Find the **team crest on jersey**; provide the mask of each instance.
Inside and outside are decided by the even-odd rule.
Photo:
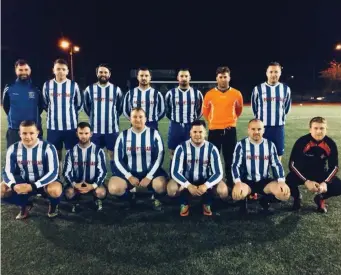
[[[29,93],[28,91],[29,98],[35,98],[35,92],[31,91]]]

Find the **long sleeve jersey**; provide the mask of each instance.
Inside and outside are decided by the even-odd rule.
[[[271,167],[274,178],[278,181],[285,182],[284,175],[284,170],[282,165],[278,157],[275,145],[270,141],[264,138],[262,142],[258,144],[252,143],[249,138],[245,138],[238,142],[235,148],[233,156],[232,173],[233,178],[234,182],[244,181],[245,179],[257,182],[261,180],[269,178],[270,174],[269,174]]]
[[[338,152],[337,147],[334,141],[326,135],[321,141],[316,141],[309,133],[307,135],[300,137],[293,146],[289,162],[289,167],[290,171],[294,173],[303,181],[312,180],[320,182],[324,181],[329,183],[338,172]]]
[[[6,154],[6,162],[3,174],[4,183],[10,187],[11,185],[16,183],[15,177],[19,176],[26,181],[26,183],[34,184],[36,188],[42,187],[54,181],[58,178],[59,163],[56,149],[53,145],[41,140],[38,140],[37,144],[31,148],[25,147],[21,141],[14,144],[9,147]]]
[[[219,183],[223,177],[223,173],[222,166],[218,149],[210,142],[206,141],[200,146],[193,145],[190,139],[177,146],[172,160],[171,173],[173,179],[182,186],[187,187],[191,183],[202,182],[209,188],[210,188]]]
[[[265,126],[281,126],[285,124],[286,116],[289,112],[291,107],[291,92],[290,88],[286,85],[282,83],[278,83],[275,85],[270,85],[265,82],[255,87],[252,93],[251,100],[251,104],[253,113],[255,117],[263,121]]]
[[[214,88],[208,91],[205,96],[202,108],[203,112],[203,116],[208,120],[210,130],[220,129],[224,129],[228,127],[236,127],[238,117],[241,115],[243,107],[243,98],[241,92],[231,87],[229,89],[223,92],[216,88]]]
[[[72,149],[68,151],[65,157],[64,168],[63,174],[65,179],[68,184],[74,186],[75,183],[79,183],[84,181],[90,184],[93,184],[94,188],[103,185],[107,173],[106,166],[106,161],[104,151],[93,143],[92,143],[86,148],[82,148],[79,144],[75,145]]]
[[[164,157],[164,146],[160,135],[158,131],[149,127],[145,127],[143,131],[138,133],[133,130],[133,127],[122,132],[116,140],[114,152],[114,168],[116,169],[128,179],[133,175],[136,175],[141,173],[146,175],[146,177],[152,180],[155,174],[162,165]]]
[[[92,127],[94,133],[99,134],[104,134],[119,133],[119,117],[122,113],[122,105],[123,97],[121,89],[113,84],[109,83],[104,87],[100,86],[97,82],[95,84],[88,86],[85,91],[84,102],[84,110],[88,115],[90,119],[90,123]]]
[[[147,122],[157,122],[162,119],[165,115],[165,106],[164,99],[161,93],[153,88],[149,88],[143,92],[138,86],[136,88],[129,90],[126,94],[124,98],[123,109],[123,113],[126,118],[130,120],[130,114],[132,109],[136,107],[141,107],[146,113]]]

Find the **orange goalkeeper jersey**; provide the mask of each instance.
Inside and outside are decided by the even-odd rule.
[[[243,107],[243,98],[241,92],[231,87],[226,91],[222,92],[216,88],[209,90],[205,95],[202,109],[203,111],[203,115],[208,121],[210,130],[220,129],[224,129],[228,127],[236,127],[237,119],[241,115]]]

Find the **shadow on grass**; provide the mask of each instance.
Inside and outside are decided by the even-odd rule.
[[[126,211],[122,209],[123,205],[110,201],[106,205],[105,211],[101,213],[94,213],[92,209],[87,209],[77,214],[63,213],[59,218],[52,220],[32,217],[44,237],[56,246],[81,256],[90,255],[107,262],[122,262],[134,266],[146,267],[183,260],[190,256],[199,256],[219,248],[232,248],[243,243],[252,244],[260,244],[274,241],[288,237],[296,228],[301,215],[281,211],[271,216],[254,213],[242,218],[233,208],[222,211],[220,216],[210,217],[205,217],[193,207],[193,216],[184,218],[178,216],[178,207],[167,206],[164,213],[152,211],[145,202],[139,206],[137,211]]]

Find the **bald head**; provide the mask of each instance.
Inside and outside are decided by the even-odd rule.
[[[258,119],[253,119],[249,121],[248,126],[248,136],[250,140],[256,143],[260,143],[262,140],[262,139],[264,132],[264,125],[262,121]]]

